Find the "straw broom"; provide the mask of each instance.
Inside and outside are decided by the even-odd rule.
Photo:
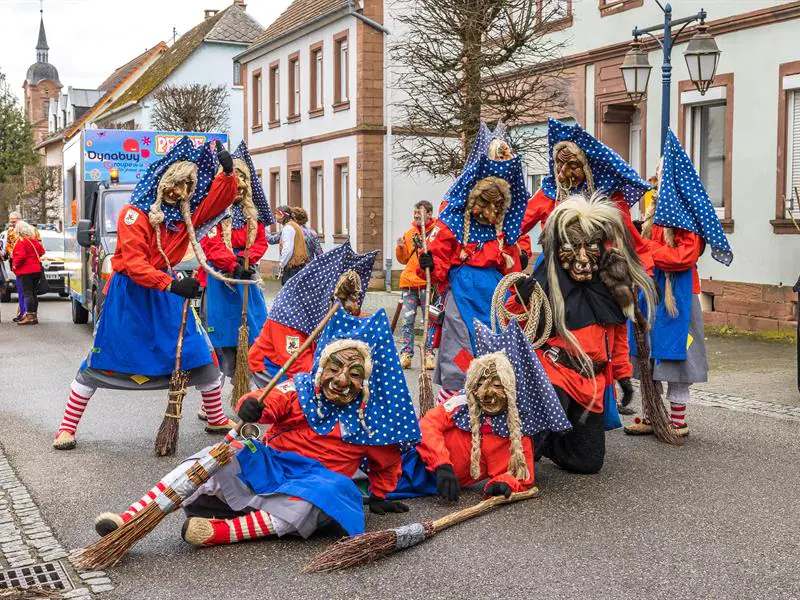
[[[83,549],[79,549],[73,552],[70,557],[74,565],[80,569],[96,570],[108,568],[119,563],[135,544],[148,534],[170,513],[174,511],[219,469],[230,461],[235,451],[229,445],[238,435],[245,423],[240,421],[234,429],[225,436],[225,441],[211,448],[207,454],[196,460],[186,473],[169,486],[129,521],[104,537]],[[262,403],[268,394],[299,356],[309,348],[341,305],[337,300],[320,323],[298,349],[285,363],[259,395],[258,402]]]
[[[168,394],[168,405],[161,424],[158,430],[155,442],[155,451],[158,456],[172,456],[176,450],[179,431],[179,421],[182,417],[182,404],[185,397],[189,376],[188,372],[181,369],[181,360],[185,330],[188,314],[190,299],[186,297],[183,306],[180,329],[177,342],[175,366],[170,379]]]
[[[634,336],[637,349],[637,361],[640,373],[640,383],[643,415],[653,427],[654,433],[658,440],[673,445],[681,445],[685,443],[685,439],[675,434],[671,426],[671,422],[654,381],[650,356],[650,347],[647,332],[648,326],[647,321],[637,305],[634,305],[635,311],[635,318],[633,322]]]
[[[420,349],[420,354],[422,366],[418,381],[419,393],[419,416],[422,417],[430,410],[434,408],[434,397],[431,378],[427,371],[425,352],[429,325],[429,304],[431,296],[431,279],[430,270],[426,268],[425,309],[423,312],[423,322],[422,341]],[[425,227],[427,216],[427,212],[425,208],[421,208],[422,226],[422,240],[424,253],[428,253],[427,238]]]
[[[447,528],[490,511],[501,505],[538,497],[540,492],[536,486],[526,491],[512,494],[508,499],[503,496],[492,496],[473,506],[458,511],[434,521],[426,521],[415,523],[398,528],[367,533],[342,539],[312,559],[311,563],[304,567],[303,572],[329,572],[367,564],[394,553],[419,544]]]
[[[250,378],[251,374],[249,366],[248,356],[249,346],[249,328],[247,322],[249,290],[250,286],[246,285],[243,290],[243,300],[241,318],[241,323],[238,334],[237,348],[235,362],[235,370],[233,380],[233,388],[230,399],[231,408],[235,408],[237,402],[240,397],[250,391]],[[249,248],[250,250],[249,231],[249,225],[245,225],[245,233],[247,241],[245,246],[244,269],[247,270],[250,266]]]

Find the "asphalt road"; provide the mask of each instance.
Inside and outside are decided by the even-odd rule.
[[[649,439],[629,439],[618,430],[609,434],[606,466],[598,476],[575,476],[562,472],[544,459],[536,472],[541,498],[505,508],[439,534],[422,545],[364,568],[337,574],[301,574],[301,567],[333,539],[322,537],[305,541],[285,539],[198,550],[180,540],[181,515],[172,515],[110,573],[117,589],[100,597],[140,599],[403,598],[432,600],[442,598],[800,598],[798,482],[800,478],[799,422],[699,406],[688,409],[692,433],[688,446],[676,449]],[[40,308],[40,326],[23,328],[10,323],[10,305],[4,305],[0,333],[2,444],[11,462],[65,547],[74,548],[94,541],[93,518],[104,510],[123,510],[180,460],[154,457],[153,440],[167,400],[164,392],[134,394],[100,390],[91,402],[79,430],[77,450],[57,453],[49,446],[60,419],[69,384],[91,341],[88,328],[71,324],[67,302],[44,301]],[[454,509],[436,500],[413,500],[411,513],[386,517],[368,516],[368,529],[378,529],[438,517]],[[193,416],[200,395],[191,390],[186,403],[178,456],[186,456],[215,440]],[[478,492],[463,496],[459,508],[479,500]]]

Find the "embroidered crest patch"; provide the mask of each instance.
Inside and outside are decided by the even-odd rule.
[[[292,354],[298,350],[300,346],[300,336],[286,336],[286,344],[285,346],[287,353]]]
[[[216,237],[217,233],[217,227],[215,226],[208,231],[207,236],[208,238],[212,238]]]
[[[135,223],[139,215],[137,211],[131,208],[127,210],[124,219],[124,223],[127,225],[131,225]]]
[[[440,226],[434,226],[434,228],[433,228],[428,236],[428,242],[433,242],[437,234],[440,230]]]
[[[295,385],[293,381],[286,381],[276,386],[281,392],[286,393],[292,392],[296,390]]]

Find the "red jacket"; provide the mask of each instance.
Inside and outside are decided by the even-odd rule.
[[[555,201],[547,196],[541,187],[528,202],[522,223],[520,243],[521,249],[527,253],[530,258],[532,254],[531,241],[528,234],[538,223],[543,226],[555,207]],[[649,248],[633,224],[630,214],[630,210],[621,193],[616,191],[610,198],[619,209],[624,223],[632,238],[633,243],[642,265],[650,275],[653,271],[653,262]]]
[[[264,359],[268,358],[277,365],[282,366],[294,352],[308,337],[305,333],[272,320],[268,318],[265,322],[260,333],[250,348],[248,355],[248,362],[252,372],[261,372],[265,370]],[[287,372],[287,376],[290,380],[296,373],[305,372],[310,372],[313,366],[314,343],[310,348],[302,354],[298,358],[290,367]]]
[[[463,404],[464,396],[457,396],[427,412],[420,421],[422,440],[416,448],[427,468],[431,471],[444,464],[451,464],[461,486],[471,485],[488,478],[484,488],[495,482],[505,482],[515,493],[529,489],[534,483],[533,447],[531,439],[527,436],[522,437],[523,451],[530,474],[529,480],[521,482],[507,472],[510,459],[510,440],[493,434],[488,424],[482,426],[480,473],[479,479],[473,479],[470,473],[472,438],[471,433],[459,429],[452,420],[452,414]]]
[[[32,274],[43,271],[39,257],[46,253],[40,241],[35,238],[20,238],[15,244],[12,255],[13,272],[17,276]]]
[[[701,237],[694,233],[678,228],[673,229],[674,233],[675,248],[670,247],[664,240],[664,227],[653,225],[650,239],[646,240],[656,268],[666,272],[678,272],[693,268],[693,276],[692,293],[697,294],[701,293],[701,288],[696,264],[705,247],[705,243]]]
[[[289,451],[319,461],[327,468],[350,478],[355,475],[363,458],[367,458],[369,470],[370,493],[381,498],[396,488],[401,472],[401,455],[397,445],[376,446],[351,444],[342,440],[339,424],[328,434],[320,435],[311,428],[300,406],[293,382],[285,382],[272,390],[266,397],[260,423],[272,425],[264,437],[263,442],[280,451]],[[239,406],[247,398],[257,398],[260,392],[256,391],[243,396],[239,402]]]
[[[477,267],[485,267],[496,268],[504,275],[508,273],[521,270],[521,265],[519,257],[519,250],[516,245],[504,246],[501,254],[499,243],[496,239],[485,242],[481,245],[477,243],[469,243],[465,246],[460,243],[445,224],[438,219],[428,238],[428,249],[434,258],[434,267],[431,272],[432,284],[437,285],[441,293],[448,285],[448,273],[451,268],[465,264]],[[503,254],[510,256],[514,262],[510,269],[506,267]],[[424,280],[425,272],[417,266],[417,275]],[[462,261],[461,256],[462,249],[467,257]]]
[[[118,240],[116,250],[112,259],[112,267],[114,272],[126,274],[135,282],[143,287],[166,291],[172,281],[172,277],[165,272],[166,264],[157,247],[155,231],[149,222],[147,213],[131,205],[126,205],[121,210],[118,219]],[[235,175],[220,173],[215,178],[207,195],[192,215],[192,223],[197,227],[222,213],[235,199],[237,192],[237,183]],[[185,256],[190,241],[183,222],[176,222],[177,231],[172,231],[163,223],[160,227],[161,245],[172,266],[177,265]]]
[[[207,235],[201,240],[200,244],[210,265],[225,273],[231,273],[237,265],[237,257],[245,256],[246,236],[247,227],[231,230],[231,244],[234,251],[229,250],[223,240],[221,225],[217,225],[209,231]],[[268,249],[264,225],[259,221],[256,236],[249,250],[249,264],[256,266]],[[198,279],[201,285],[205,287],[208,275],[202,267],[198,273]]]

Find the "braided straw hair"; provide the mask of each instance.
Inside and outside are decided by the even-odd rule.
[[[469,193],[464,211],[464,222],[462,243],[465,247],[468,243],[472,218],[471,211],[475,204],[478,197],[482,196],[490,202],[495,203],[502,198],[503,203],[498,220],[495,226],[496,234],[501,253],[503,249],[503,241],[501,236],[505,215],[509,208],[512,200],[510,186],[504,178],[489,176],[478,181]],[[503,253],[507,268],[512,268],[514,259]]]
[[[473,479],[478,479],[480,475],[481,447],[481,409],[479,401],[473,390],[482,376],[499,377],[507,397],[507,424],[509,432],[510,456],[508,471],[516,480],[525,481],[531,477],[524,455],[521,438],[521,423],[517,405],[516,380],[513,368],[505,352],[501,351],[484,355],[473,359],[467,371],[465,385],[472,438],[470,464],[470,474]]]
[[[343,286],[351,286],[360,297],[363,290],[361,278],[355,270],[347,270],[340,275],[334,287],[334,292],[332,298],[332,302],[336,299]]]
[[[255,240],[258,229],[258,211],[253,201],[252,190],[252,185],[249,168],[244,160],[237,158],[233,161],[236,174],[239,181],[245,183],[245,193],[239,204],[246,220],[247,232],[247,237],[246,244],[248,248],[252,245]],[[223,241],[225,245],[229,250],[233,250],[231,241],[232,229],[232,221],[226,218],[221,225]],[[218,173],[223,169],[220,167]]]
[[[554,145],[552,156],[554,167],[557,160],[557,155],[562,149],[566,149],[577,157],[578,160],[582,163],[588,195],[594,195],[595,189],[592,172],[587,158],[585,153],[578,145],[571,141],[561,141]],[[560,202],[567,198],[570,194],[570,190],[562,188],[556,176],[555,181],[557,189],[557,194],[556,203]]]
[[[332,355],[342,350],[351,349],[357,350],[364,360],[364,382],[362,390],[362,397],[358,411],[358,419],[363,429],[364,429],[370,437],[372,433],[366,422],[365,412],[370,396],[370,388],[369,381],[372,371],[373,365],[370,346],[364,342],[358,340],[348,339],[339,339],[327,345],[323,350],[320,356],[319,363],[314,379],[316,388],[319,389],[321,385],[321,378],[323,370]],[[318,402],[317,407],[317,413],[320,418],[324,418],[321,407]]]
[[[190,161],[177,161],[168,167],[159,181],[156,194],[156,200],[151,204],[148,216],[149,223],[155,232],[157,249],[165,262],[168,270],[172,272],[172,266],[161,244],[161,225],[166,220],[162,207],[166,189],[182,182],[189,182],[187,202],[191,201],[196,189],[197,181],[197,165]]]
[[[589,200],[581,194],[573,195],[557,205],[547,220],[540,241],[544,251],[550,292],[549,297],[553,315],[553,323],[559,336],[563,338],[581,365],[585,376],[593,378],[592,362],[566,325],[564,299],[557,276],[559,246],[568,239],[567,232],[568,227],[579,227],[588,238],[599,236],[601,245],[610,244],[632,285],[642,290],[651,320],[657,292],[653,282],[641,265],[618,208],[603,194],[596,193]],[[633,306],[626,306],[621,303],[624,296],[626,304],[636,297],[633,288],[623,295],[614,295],[624,313],[630,313]]]

